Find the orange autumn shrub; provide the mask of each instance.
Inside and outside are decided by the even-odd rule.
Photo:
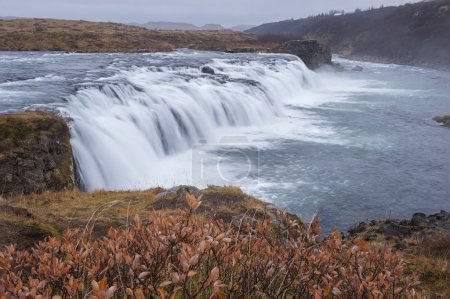
[[[133,225],[122,229],[110,229],[108,235],[92,241],[88,229],[67,230],[62,241],[52,238],[38,244],[31,251],[17,251],[12,244],[0,253],[0,298],[112,298],[318,298],[419,298],[413,287],[417,284],[416,278],[406,276],[403,272],[403,263],[400,253],[395,253],[388,247],[372,247],[360,241],[355,244],[342,241],[341,235],[336,231],[321,241],[318,237],[319,231],[319,220],[313,221],[307,231],[301,233],[299,237],[281,236],[269,220],[242,222],[237,228],[217,220],[196,215],[200,201],[188,194],[189,210],[181,210],[170,216],[155,212],[151,213],[145,223],[137,217]]]

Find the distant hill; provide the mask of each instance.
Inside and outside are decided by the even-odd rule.
[[[386,7],[364,11],[357,10],[353,13],[320,15],[303,19],[264,24],[246,31],[260,36],[269,35],[288,35],[292,37],[316,39],[332,48],[334,52],[340,53],[349,57],[404,64],[429,66],[450,69],[450,0],[435,0],[393,7]]]
[[[234,31],[243,32],[256,26],[254,25],[238,25],[230,27],[225,27],[219,24],[206,24],[202,26],[197,26],[193,24],[188,23],[174,22],[167,22],[163,21],[159,22],[155,22],[151,21],[143,24],[137,23],[131,23],[128,25],[140,26],[148,29],[163,30],[226,30],[230,30]]]
[[[202,30],[223,30],[226,29],[222,26],[218,24],[206,24],[203,26],[199,28]]]
[[[23,18],[11,16],[0,16],[0,19],[6,20],[19,19],[23,19]]]
[[[173,22],[159,21],[157,22],[152,21],[141,24],[139,23],[132,23],[128,25],[132,25],[142,27],[149,29],[160,30],[223,30],[226,29],[222,26],[218,24],[206,24],[200,27],[193,24],[187,23],[177,22]]]
[[[237,25],[230,28],[230,29],[234,31],[238,31],[243,32],[255,27],[257,26],[255,25]]]
[[[151,21],[143,24],[135,23],[131,24],[133,25],[143,27],[148,29],[167,30],[199,30],[199,27],[196,26],[192,24],[187,23],[171,22],[153,22]]]

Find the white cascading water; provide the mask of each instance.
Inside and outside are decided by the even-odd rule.
[[[136,67],[120,72],[112,78],[104,79],[98,86],[84,88],[68,98],[68,104],[65,109],[72,119],[72,143],[76,165],[83,185],[87,190],[104,189],[112,190],[125,189],[141,189],[159,184],[157,177],[162,167],[173,167],[168,164],[161,164],[163,160],[187,151],[200,140],[213,140],[218,129],[264,125],[284,116],[284,104],[299,98],[305,88],[314,83],[315,75],[299,60],[280,57],[274,64],[261,61],[247,61],[216,59],[208,64],[216,71],[215,75],[203,74],[198,68],[182,67],[169,68],[145,67]]]

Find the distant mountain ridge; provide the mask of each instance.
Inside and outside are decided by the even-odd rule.
[[[249,29],[256,27],[252,25],[238,25],[228,28],[225,27],[219,24],[206,24],[202,26],[197,26],[193,24],[180,22],[155,21],[151,21],[142,24],[138,23],[131,23],[131,25],[142,27],[149,29],[160,30],[224,30],[229,29],[234,31],[238,31],[242,32]]]
[[[154,29],[173,30],[199,30],[199,27],[196,26],[192,24],[187,23],[175,22],[168,22],[160,21],[154,22],[150,21],[142,24],[138,23],[132,23],[132,25],[148,28],[146,29]]]
[[[303,19],[291,20],[265,24],[245,31],[259,36],[270,35],[287,35],[299,38],[315,39],[329,46],[336,52],[348,57],[403,64],[428,66],[446,69],[450,69],[450,0],[435,0],[393,7],[385,7],[363,11],[358,10],[353,13],[320,15]]]

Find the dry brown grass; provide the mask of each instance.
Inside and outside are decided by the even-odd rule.
[[[421,282],[420,289],[431,298],[450,298],[450,237],[447,232],[439,231],[428,235],[427,237],[413,238],[407,241],[410,243],[405,256],[406,266],[406,271],[409,273],[419,273],[419,278]]]
[[[120,24],[80,21],[45,19],[17,19],[13,20],[0,20],[0,50],[37,51],[74,51],[97,52],[134,52],[138,50],[159,51],[168,51],[178,48],[188,48],[202,50],[224,50],[228,48],[258,48],[263,51],[273,46],[273,43],[261,42],[249,35],[228,30],[214,31],[151,30],[139,27]]]
[[[110,227],[124,227],[129,220],[130,215],[139,215],[144,218],[149,212],[158,211],[167,214],[171,214],[187,206],[183,198],[174,192],[161,196],[165,190],[160,187],[143,191],[98,191],[89,193],[77,191],[45,192],[41,194],[33,194],[0,200],[0,204],[12,208],[23,209],[31,214],[34,222],[42,226],[53,228],[54,236],[61,235],[63,231],[70,228],[91,227],[96,238],[105,235]],[[236,187],[211,187],[200,191],[203,195],[203,204],[197,214],[223,220],[228,223],[239,223],[243,218],[250,219],[260,219],[267,216],[271,217],[277,224],[277,228],[282,230],[295,221],[302,228],[302,222],[298,217],[283,212],[253,197],[246,194]],[[24,248],[19,237],[15,242],[19,242],[20,248]],[[22,217],[24,221],[29,221],[27,217]],[[7,245],[2,243],[0,237],[0,244]]]

